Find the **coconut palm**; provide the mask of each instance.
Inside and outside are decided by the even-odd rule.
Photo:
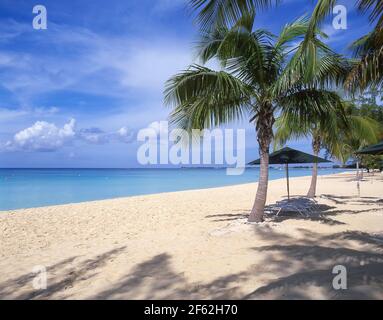
[[[383,82],[383,2],[380,0],[354,0],[357,7],[362,13],[370,12],[369,16],[370,22],[375,24],[373,31],[354,42],[352,46],[354,49],[355,57],[359,59],[359,63],[355,64],[347,79],[346,86],[353,91],[358,89],[363,90],[372,85],[382,86]],[[320,24],[329,13],[331,13],[333,8],[336,4],[337,0],[318,0],[312,16],[306,37],[306,41],[315,36],[315,29],[319,28]]]
[[[280,2],[280,0],[224,0],[226,1],[218,0],[189,0],[189,5],[194,11],[198,12],[197,21],[202,30],[211,30],[218,26],[231,26],[237,22],[242,16],[252,12],[256,13],[271,6]]]
[[[367,146],[378,142],[382,133],[382,125],[376,120],[364,115],[362,115],[358,107],[352,102],[345,102],[344,104],[345,112],[350,124],[348,131],[344,128],[340,127],[336,134],[337,137],[336,142],[332,147],[327,149],[329,153],[344,163],[349,159],[352,158],[356,159],[357,167],[356,178],[359,179],[359,165],[361,161],[360,155],[356,154],[357,151]]]
[[[363,90],[372,85],[382,86],[383,82],[383,2],[380,0],[354,0],[355,4],[362,13],[369,12],[369,18],[371,23],[375,23],[375,27],[373,31],[355,42],[352,46],[354,49],[355,55],[359,60],[350,73],[346,83],[346,88],[355,91],[359,89]],[[190,6],[199,13],[197,20],[202,30],[207,30],[219,25],[231,25],[243,15],[249,12],[257,12],[263,9],[284,1],[273,0],[189,0]],[[316,36],[317,30],[325,18],[331,13],[333,8],[337,4],[337,0],[317,0],[306,34],[303,47],[308,47]]]
[[[304,123],[309,121],[308,117],[313,113],[324,116],[328,109],[332,109],[341,102],[339,96],[328,89],[327,85],[343,81],[346,68],[344,62],[340,56],[334,53],[323,43],[316,38],[311,42],[308,50],[304,51],[300,45],[295,45],[307,33],[308,19],[301,18],[285,26],[277,37],[264,30],[253,30],[254,13],[243,16],[231,29],[221,26],[204,33],[199,48],[199,55],[204,63],[212,59],[217,59],[224,69],[220,71],[215,71],[202,65],[195,65],[171,78],[167,83],[165,91],[165,103],[173,108],[170,118],[173,124],[187,130],[209,128],[247,117],[255,125],[261,161],[258,188],[254,204],[248,221],[262,222],[267,193],[268,181],[269,150],[273,137],[273,127],[277,113],[293,114]]]
[[[380,130],[379,123],[369,117],[361,116],[356,112],[353,104],[349,102],[344,102],[333,109],[329,110],[326,117],[318,117],[314,112],[309,118],[309,123],[302,123],[294,114],[290,114],[283,113],[276,121],[275,146],[284,145],[289,139],[306,138],[311,138],[313,154],[317,157],[321,149],[325,149],[330,154],[345,163],[363,144],[372,144],[377,141]],[[306,196],[314,198],[316,195],[316,190],[318,169],[318,165],[316,162],[313,167],[312,177],[310,187]]]
[[[352,44],[352,48],[354,48],[354,55],[360,58],[360,62],[352,69],[346,83],[352,91],[356,91],[357,89],[366,90],[370,85],[381,87],[383,83],[383,29],[376,29],[369,34],[359,39]]]

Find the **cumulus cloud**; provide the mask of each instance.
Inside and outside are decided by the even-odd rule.
[[[119,141],[127,143],[133,142],[134,138],[135,135],[133,131],[126,127],[123,127],[119,129],[117,133],[117,137]]]
[[[109,139],[108,134],[99,128],[86,128],[88,129],[83,129],[79,130],[78,134],[79,138],[80,138],[89,143],[94,144],[105,144],[109,142]]]
[[[61,128],[58,127],[54,124],[43,121],[37,121],[34,125],[19,132],[14,135],[13,140],[6,142],[6,148],[10,150],[45,151],[52,151],[56,150],[72,140],[75,136],[75,120],[73,118]]]
[[[94,144],[106,144],[112,142],[116,142],[131,143],[134,139],[134,132],[126,127],[121,127],[118,131],[114,132],[105,132],[99,128],[95,128],[81,129],[78,135],[81,139],[89,143]]]
[[[20,131],[14,135],[13,139],[6,142],[3,146],[3,151],[27,151],[48,152],[55,151],[76,141],[92,144],[105,144],[113,142],[131,143],[134,139],[134,132],[126,127],[121,128],[115,132],[105,132],[99,128],[90,128],[76,129],[76,119],[72,119],[61,127],[56,126],[55,124],[44,121],[38,121],[32,126]]]

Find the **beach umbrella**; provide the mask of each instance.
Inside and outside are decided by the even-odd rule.
[[[302,152],[298,150],[293,149],[286,147],[271,154],[270,153],[269,160],[269,164],[285,164],[286,171],[287,185],[288,199],[290,199],[289,171],[289,164],[299,164],[303,163],[307,164],[316,163],[327,163],[331,161]],[[260,165],[260,159],[254,161],[249,163],[249,165]]]
[[[381,141],[381,142],[375,145],[372,145],[365,148],[357,152],[357,154],[362,154],[379,155],[383,155],[383,141]]]

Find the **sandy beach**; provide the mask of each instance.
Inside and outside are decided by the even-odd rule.
[[[360,197],[353,173],[318,177],[318,200],[323,216],[310,219],[298,217],[268,217],[263,224],[247,224],[246,219],[255,196],[256,184],[249,184],[211,189],[179,192],[5,212],[0,212],[0,299],[339,299],[358,298],[383,299],[383,176],[377,173],[373,176],[366,175],[360,185]],[[332,270],[335,265],[345,265],[348,273],[348,289],[337,291],[332,288],[333,277]],[[285,180],[274,180],[269,183],[268,204],[274,203],[286,194]],[[32,285],[34,266],[44,266],[47,270],[47,290],[35,290]],[[305,195],[311,177],[291,178],[291,194]]]

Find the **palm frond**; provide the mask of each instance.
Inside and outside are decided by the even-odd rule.
[[[306,34],[308,30],[309,24],[309,16],[305,15],[290,23],[286,24],[282,29],[282,30],[278,38],[276,45],[277,48],[281,46],[283,46],[292,41],[297,41],[298,37],[303,39]],[[326,37],[326,35],[322,33],[321,34],[322,36]]]
[[[332,114],[341,108],[342,101],[340,97],[337,93],[325,90],[312,88],[310,89],[302,89],[291,92],[277,100],[284,114],[291,119],[295,119],[294,121],[304,129],[304,126],[317,122],[327,123],[328,121],[329,114]],[[342,114],[338,114],[338,117],[343,118]]]
[[[373,119],[368,117],[356,115],[349,115],[348,119],[350,126],[351,131],[350,134],[359,139],[363,140],[364,144],[373,144],[378,142],[379,136],[382,129],[380,123]]]
[[[187,70],[176,75],[167,82],[165,92],[165,104],[173,107],[173,111],[170,118],[172,123],[177,125],[182,128],[187,130],[208,128],[214,126],[218,126],[222,124],[242,118],[246,110],[250,110],[251,97],[252,91],[247,85],[237,78],[224,71],[217,72],[203,66],[193,65]]]
[[[286,144],[288,140],[295,139],[293,140],[299,139],[303,137],[307,137],[310,133],[309,126],[304,126],[300,123],[299,119],[295,119],[294,117],[287,113],[283,113],[281,116],[276,119],[274,126],[275,131],[274,132],[274,151],[281,148]]]
[[[206,31],[211,30],[218,26],[224,26],[231,27],[244,15],[250,13],[256,13],[261,10],[268,8],[274,4],[278,4],[281,0],[189,0],[189,5],[193,11],[197,11],[198,15],[196,20],[202,30]]]
[[[356,63],[350,72],[346,80],[346,86],[354,92],[358,89],[363,90],[372,85],[375,86],[381,86],[383,83],[383,32],[380,30],[374,30],[374,31],[354,42],[352,46],[355,56],[360,59],[358,63]]]
[[[373,22],[377,21],[377,23],[376,27],[378,28],[382,28],[383,26],[383,2],[380,0],[358,0],[358,8],[363,12],[371,11],[369,17],[371,22]]]
[[[316,34],[316,30],[320,29],[320,25],[324,20],[332,11],[337,2],[337,0],[318,0],[316,5],[311,16],[308,28],[308,31],[305,38],[305,43],[309,43],[310,39],[314,38]]]

